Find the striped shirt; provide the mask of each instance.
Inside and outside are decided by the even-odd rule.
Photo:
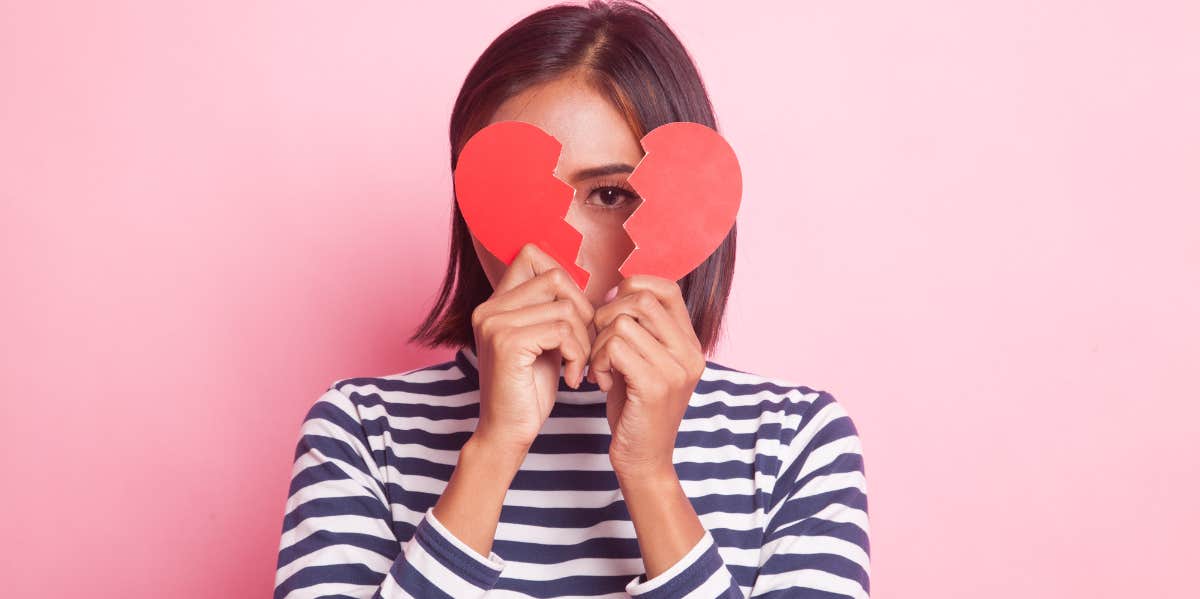
[[[301,425],[280,540],[274,597],[452,597],[457,599],[521,597],[868,597],[869,555],[867,490],[860,440],[849,414],[829,393],[708,362],[679,427],[673,459],[682,486],[706,530],[701,540],[672,567],[647,581],[634,528],[608,457],[610,434],[603,391],[587,380],[575,391],[560,377],[556,403],[505,495],[491,553],[485,557],[456,537],[435,518],[432,508],[446,487],[462,447],[474,430],[479,414],[478,358],[469,346],[458,350],[452,360],[395,375],[338,380],[312,405]]]

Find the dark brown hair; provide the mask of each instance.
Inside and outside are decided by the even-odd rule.
[[[716,119],[702,79],[685,47],[658,14],[635,0],[608,2],[593,0],[585,5],[557,4],[527,16],[503,32],[485,50],[465,77],[450,119],[451,170],[456,169],[458,156],[466,141],[489,122],[498,107],[509,98],[529,88],[578,71],[624,115],[637,139],[661,124],[680,121],[695,122],[717,129]],[[447,270],[437,300],[429,314],[409,340],[428,346],[475,347],[471,312],[494,292],[475,251],[465,220],[454,200],[451,244]],[[736,223],[715,252],[679,282],[694,329],[705,353],[710,356],[719,338],[734,269],[736,236]]]

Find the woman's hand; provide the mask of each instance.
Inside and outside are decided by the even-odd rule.
[[[646,275],[635,275],[623,279],[613,300],[595,310],[594,324],[597,332],[592,348],[588,378],[608,393],[607,413],[612,435],[609,453],[614,470],[619,477],[674,475],[673,456],[676,434],[691,397],[706,365],[702,347],[696,335],[678,284],[664,278]]]
[[[560,373],[576,388],[582,379],[594,335],[592,321],[595,310],[566,271],[550,256],[530,242],[524,246],[498,282],[492,296],[473,311],[472,320],[479,366],[480,388],[480,418],[473,437],[480,445],[493,450],[526,452],[535,439],[554,405]]]

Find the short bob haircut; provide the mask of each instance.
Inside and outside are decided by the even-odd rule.
[[[531,14],[504,31],[483,52],[465,78],[450,118],[451,170],[455,170],[460,152],[469,137],[486,126],[501,103],[526,89],[578,71],[624,115],[637,139],[656,127],[670,122],[691,121],[717,129],[713,107],[696,66],[679,39],[658,14],[635,0],[608,2],[593,0],[585,5],[557,4]],[[494,292],[475,251],[463,216],[454,200],[451,245],[447,269],[436,303],[409,341],[428,346],[476,347],[471,319],[472,311]],[[736,236],[736,223],[713,254],[678,282],[695,331],[705,354],[710,356],[719,338],[734,269]]]

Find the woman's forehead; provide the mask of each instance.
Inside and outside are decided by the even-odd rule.
[[[582,79],[565,77],[527,89],[503,102],[490,121],[517,120],[534,124],[553,136],[563,144],[563,152],[559,162],[560,171],[619,162],[636,163],[643,154],[640,144],[624,117],[608,99]]]

